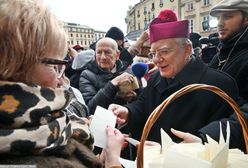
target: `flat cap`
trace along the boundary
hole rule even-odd
[[[248,14],[248,0],[222,0],[211,9],[210,14],[212,16],[217,16],[215,15],[219,12],[238,11],[242,11]]]

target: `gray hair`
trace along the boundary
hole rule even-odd
[[[176,42],[182,47],[184,47],[184,46],[189,44],[192,45],[192,42],[187,38],[175,38]],[[191,53],[192,55],[193,53],[193,48]]]
[[[187,38],[175,38],[176,42],[180,45],[183,46],[187,44],[192,44],[190,40]]]

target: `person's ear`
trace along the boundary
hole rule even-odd
[[[186,55],[191,55],[193,50],[192,44],[188,43],[187,45],[186,43],[185,49]]]

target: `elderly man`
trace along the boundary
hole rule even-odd
[[[79,88],[89,109],[90,114],[93,114],[97,105],[107,108],[111,103],[125,104],[126,102],[135,97],[135,92],[131,91],[126,94],[120,94],[123,87],[127,85],[131,86],[131,90],[136,88],[135,81],[132,75],[125,72],[127,67],[122,62],[119,58],[120,54],[116,41],[110,38],[106,37],[99,40],[96,44],[96,58],[87,64],[87,69],[82,72],[80,76],[79,84]]]
[[[124,48],[124,34],[121,29],[120,29],[117,27],[111,27],[107,32],[105,36],[106,37],[112,38],[113,39],[117,42],[119,51],[120,51],[120,58],[125,64],[130,65],[133,63],[133,56],[132,54],[128,52],[128,50]]]
[[[130,65],[133,63],[133,59],[135,55],[139,54],[139,53],[141,50],[142,46],[148,39],[148,35],[145,31],[141,33],[141,34],[136,42],[129,47],[128,49],[124,48],[125,39],[124,38],[124,34],[121,29],[120,29],[117,27],[111,27],[107,32],[105,36],[113,39],[117,42],[119,51],[120,51],[120,60],[121,60],[126,64],[129,66]]]
[[[136,101],[123,106],[112,104],[109,107],[118,118],[117,119],[118,124],[122,124],[127,123],[130,127],[134,137],[135,138],[139,139],[145,123],[153,110],[164,100],[173,93],[181,88],[190,84],[197,83],[207,84],[216,86],[227,92],[232,98],[237,99],[237,89],[235,81],[228,75],[216,70],[207,67],[199,58],[192,55],[192,45],[188,38],[188,20],[178,21],[175,13],[170,10],[165,10],[160,12],[159,16],[152,21],[149,28],[150,32],[150,36],[151,50],[150,55],[158,68],[158,71],[153,73],[148,82],[148,84]],[[229,115],[232,112],[224,101],[214,94],[207,91],[195,91],[177,99],[166,108],[155,124],[150,132],[148,139],[155,141],[160,142],[160,128],[162,128],[171,136],[174,141],[181,141],[171,133],[170,129],[174,128],[188,132],[197,135],[199,129],[210,122]]]

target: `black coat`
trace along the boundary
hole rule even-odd
[[[243,30],[238,34],[234,37],[228,41],[224,42],[223,43],[219,53],[214,57],[210,64],[210,66],[217,69],[221,69],[222,71],[227,73],[231,75],[236,81],[239,89],[240,101],[240,108],[243,113],[243,115],[248,126],[248,103],[247,105],[248,99],[248,31]],[[229,148],[238,148],[245,151],[245,146],[244,139],[240,123],[237,118],[236,114],[234,113],[228,118],[224,118],[221,120],[223,132],[225,137],[226,125],[229,120],[231,133],[230,137],[230,141]],[[219,129],[213,129],[215,128],[219,128],[219,120],[208,125],[200,130],[201,137],[205,140],[205,133],[217,140],[219,139]],[[228,57],[229,54],[230,56],[226,63],[219,67],[218,66],[218,56],[222,60]],[[241,40],[235,45],[234,45],[239,38]]]
[[[248,30],[242,37],[235,47],[234,45],[236,42],[240,37],[243,32],[239,34],[230,40],[226,42],[223,42],[222,47],[219,53],[214,57],[209,66],[216,69],[221,69],[221,71],[225,72],[232,76],[236,81],[239,89],[239,93],[240,97],[248,101]],[[229,53],[231,55],[230,56],[226,63],[220,67],[218,67],[218,57],[222,60],[228,57]],[[233,50],[232,52],[230,51]]]
[[[129,110],[129,120],[128,125],[130,126],[133,136],[138,139],[140,138],[140,134],[148,117],[155,108],[164,100],[173,93],[185,86],[196,83],[212,85],[219,87],[234,99],[237,99],[238,92],[236,84],[233,78],[226,74],[214,69],[208,67],[198,58],[193,57],[186,67],[169,83],[166,78],[162,78],[158,72],[154,73],[149,80],[148,84],[139,97],[138,100],[126,105]],[[163,128],[175,142],[181,141],[170,133],[170,128],[174,128],[183,131],[197,135],[198,130],[207,124],[218,119],[229,116],[231,113],[230,107],[220,97],[209,91],[199,90],[187,94],[177,99],[168,106],[158,119],[151,130],[148,139],[155,141],[160,142],[160,128]]]
[[[206,134],[218,141],[220,133],[219,129],[220,125],[220,121],[222,126],[222,131],[225,137],[226,137],[226,129],[227,121],[229,122],[230,126],[230,132],[231,130],[230,139],[229,148],[238,148],[244,152],[246,152],[245,143],[241,126],[237,117],[235,113],[234,113],[228,118],[224,118],[219,121],[215,121],[211,123],[199,130],[200,136],[203,140],[205,142],[207,142],[206,135]],[[247,104],[243,104],[240,108],[240,109],[247,124],[248,124],[248,102]]]
[[[97,105],[107,108],[112,103],[124,104],[125,102],[121,99],[115,96],[118,91],[118,87],[114,86],[111,82],[112,79],[121,74],[127,69],[126,65],[122,63],[119,59],[116,63],[117,72],[113,73],[109,72],[102,69],[97,65],[96,61],[93,61],[89,63],[87,69],[82,72],[80,76],[79,85],[79,89],[82,94],[86,104],[88,106],[90,114],[93,114]]]
[[[127,64],[128,66],[132,64],[133,62],[133,56],[129,53],[127,49],[123,48],[123,49],[119,51],[121,51],[120,56],[120,60],[121,60]]]

